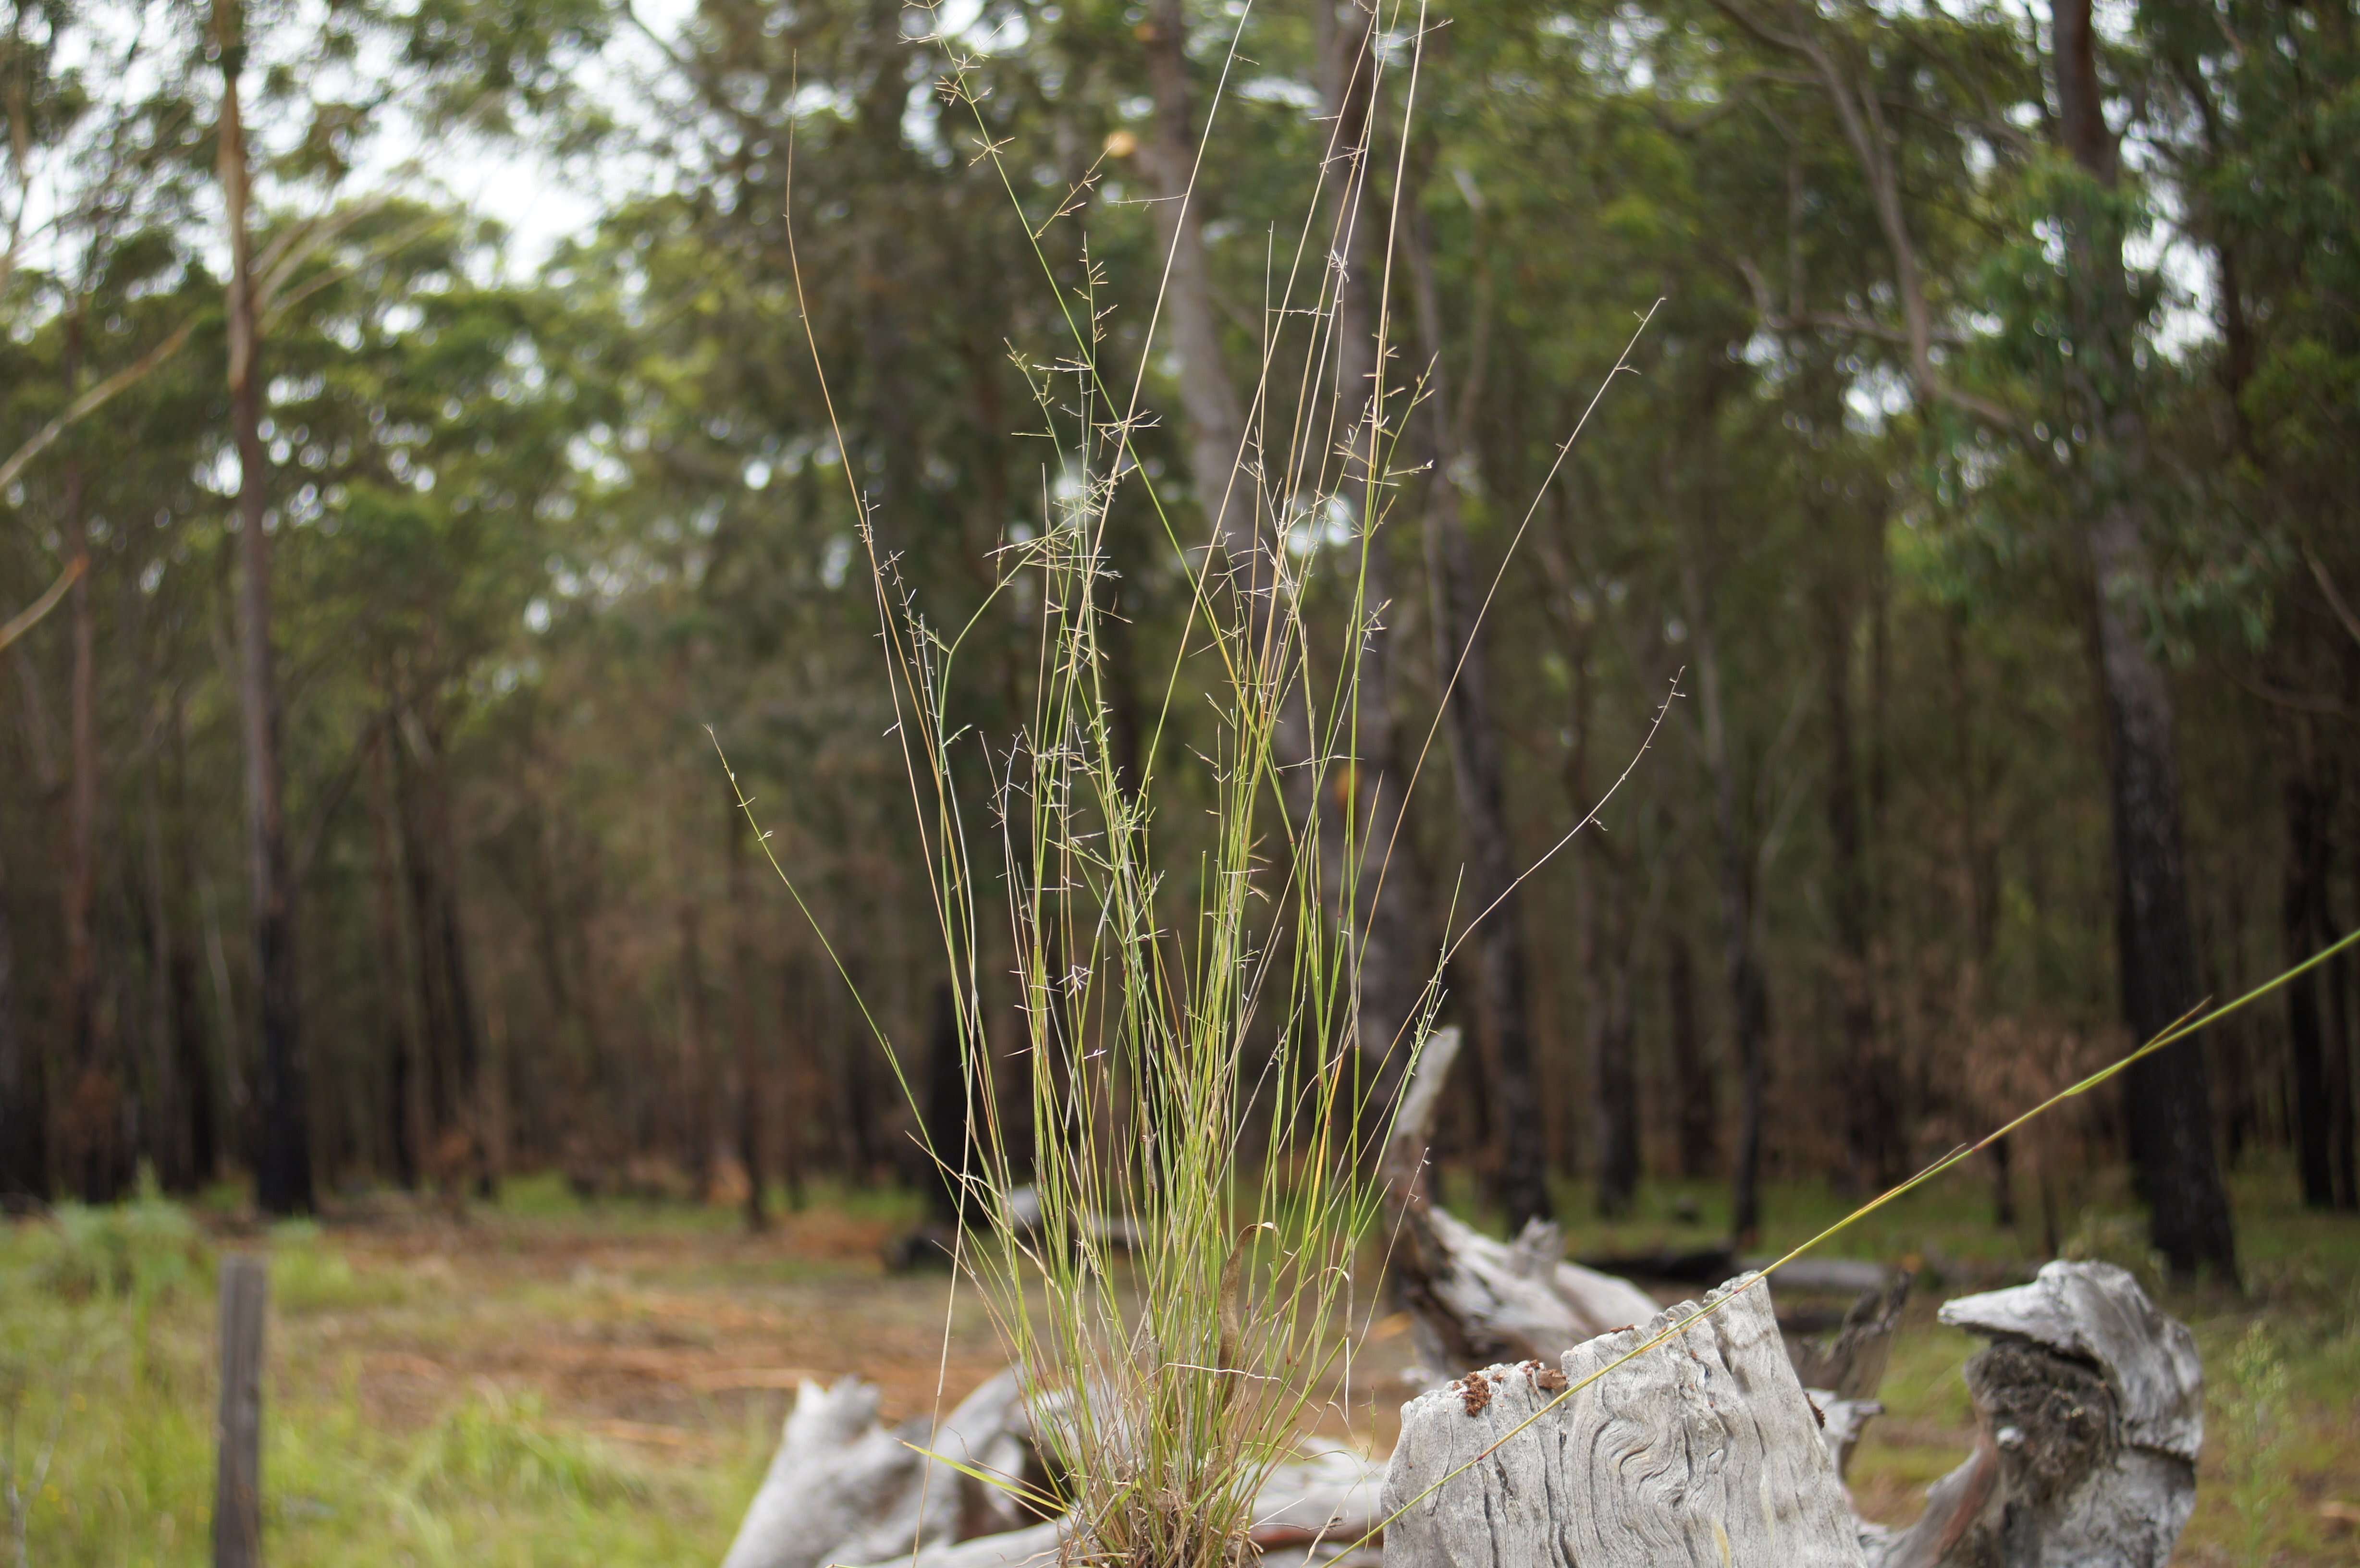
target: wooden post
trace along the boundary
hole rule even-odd
[[[233,1254],[222,1258],[220,1276],[221,1390],[217,1429],[218,1462],[213,1530],[214,1568],[257,1568],[261,1561],[260,1492],[261,1378],[268,1283],[267,1264],[251,1255]]]

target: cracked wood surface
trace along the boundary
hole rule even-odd
[[[1490,1368],[1410,1402],[1386,1477],[1382,1507],[1404,1511],[1386,1530],[1387,1568],[1865,1568],[1856,1523],[1814,1414],[1787,1358],[1765,1287],[1753,1288],[1708,1318],[1690,1301],[1572,1348],[1555,1369],[1536,1361]],[[1679,1323],[1691,1324],[1666,1344],[1622,1364],[1544,1413],[1551,1399]],[[1708,1303],[1737,1290],[1742,1279],[1706,1298]]]

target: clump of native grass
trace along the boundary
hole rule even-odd
[[[865,495],[853,492],[875,580],[898,721],[950,973],[971,1132],[965,1149],[921,1139],[967,1200],[958,1266],[981,1290],[1023,1377],[1055,1494],[1033,1501],[1068,1519],[1069,1551],[1080,1559],[1165,1568],[1242,1562],[1261,1482],[1294,1445],[1341,1347],[1333,1329],[1351,1289],[1350,1257],[1379,1206],[1370,1152],[1383,1134],[1374,1064],[1416,1041],[1358,1040],[1359,950],[1351,914],[1384,856],[1350,806],[1326,800],[1322,781],[1351,775],[1362,656],[1376,625],[1367,583],[1405,395],[1387,402],[1382,319],[1376,326],[1374,388],[1339,371],[1339,256],[1387,256],[1390,236],[1338,233],[1362,208],[1331,185],[1368,179],[1366,147],[1331,147],[1284,275],[1273,279],[1259,378],[1229,494],[1200,495],[1203,534],[1165,504],[1136,452],[1145,363],[1113,364],[1105,328],[1110,289],[1089,256],[1077,288],[1058,278],[1040,244],[1054,214],[1029,214],[986,135],[975,162],[1001,178],[1071,334],[1048,361],[1019,355],[1055,455],[1043,470],[1043,526],[999,553],[996,593],[1038,607],[1035,702],[1020,735],[979,736],[949,721],[963,637],[930,622],[878,541]],[[1153,730],[1158,742],[1184,702],[1201,702],[1211,722],[1190,726],[1212,825],[1179,886],[1167,884],[1155,742],[1127,777],[1109,712],[1108,522],[1120,504],[1150,506],[1187,577],[1192,609]],[[982,978],[1012,947],[1022,1000],[1022,1097],[1000,1092]],[[1323,668],[1302,608],[1320,574],[1319,592],[1343,605],[1338,653]],[[977,61],[961,58],[940,86],[955,115],[978,110]],[[1390,94],[1382,61],[1361,61]],[[1029,1184],[1038,1206],[1009,1202]]]

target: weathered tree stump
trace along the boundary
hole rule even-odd
[[[2202,1409],[2201,1365],[2191,1331],[2158,1310],[2126,1271],[2107,1264],[2052,1262],[2028,1285],[1952,1301],[1941,1308],[1941,1320],[1993,1340],[1965,1368],[1980,1427],[1975,1451],[1966,1463],[1929,1490],[1928,1512],[1907,1531],[1871,1538],[1874,1568],[2162,1568],[2193,1509]]]
[[[1536,1362],[1491,1367],[1410,1402],[1383,1486],[1386,1544],[1387,1568],[1525,1568],[1531,1564],[1579,1564],[1580,1568],[1863,1568],[1857,1525],[1812,1410],[1788,1360],[1765,1288],[1738,1279],[1705,1299],[1728,1302],[1707,1317],[1699,1302],[1688,1302],[1568,1350],[1557,1368]],[[1616,1367],[1630,1352],[1681,1323],[1690,1324],[1668,1342]]]

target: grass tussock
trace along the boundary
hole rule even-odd
[[[1183,521],[1132,442],[1146,421],[1144,363],[1117,364],[1105,327],[1104,282],[1083,239],[1078,285],[1043,253],[1043,214],[1029,213],[986,133],[978,160],[1000,175],[1064,312],[1070,341],[1012,355],[1029,381],[1043,439],[1043,525],[1000,550],[993,598],[1024,605],[1039,634],[1030,719],[1017,735],[979,736],[956,720],[964,628],[936,626],[914,599],[854,481],[889,658],[898,724],[949,972],[967,1129],[925,1128],[928,1151],[962,1196],[962,1272],[979,1286],[1029,1388],[1077,1552],[1094,1561],[1164,1568],[1240,1562],[1262,1478],[1291,1450],[1340,1346],[1331,1331],[1352,1290],[1351,1254],[1378,1211],[1370,1153],[1384,1131],[1378,1078],[1404,1069],[1424,1018],[1384,1039],[1362,1038],[1358,927],[1391,847],[1343,788],[1360,764],[1363,654],[1377,627],[1369,562],[1387,511],[1404,397],[1388,398],[1383,319],[1376,322],[1375,381],[1349,371],[1338,256],[1385,256],[1384,237],[1358,234],[1368,148],[1333,146],[1265,312],[1268,335],[1226,492],[1196,495],[1204,532]],[[1125,748],[1111,714],[1109,522],[1123,506],[1152,518],[1186,576],[1191,610],[1145,746]],[[1196,765],[1185,794],[1206,812],[1178,835],[1161,821],[1166,732],[1185,724]],[[985,980],[1011,964],[1022,1001],[1016,1093],[1005,1093]],[[987,132],[967,67],[942,83],[945,97]],[[1324,666],[1305,608],[1317,595],[1340,622]],[[1403,114],[1409,94],[1372,59],[1377,102]],[[1037,1210],[1008,1202],[1021,1185],[1038,1193]]]

